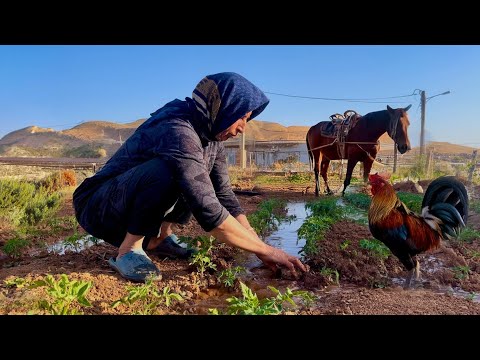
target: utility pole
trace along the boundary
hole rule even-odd
[[[396,173],[397,169],[397,147],[395,141],[394,143],[394,157],[393,161],[394,159],[393,168],[393,173]]]
[[[426,154],[425,143],[425,115],[426,101],[433,98],[433,97],[450,94],[450,90],[427,98],[425,92],[426,91],[420,90],[421,100],[421,123],[420,144],[420,155],[424,155]]]
[[[247,168],[246,167],[246,154],[245,145],[246,135],[244,131],[241,135],[239,151],[240,152],[239,156],[240,162],[240,167],[243,169]]]
[[[425,114],[426,100],[426,96],[425,91],[422,90],[420,93],[421,95],[421,123],[420,144],[420,154],[421,156],[425,154]]]
[[[468,177],[468,184],[471,185],[472,185],[473,181],[473,177],[476,166],[477,160],[477,154],[478,150],[476,149],[475,149],[472,154],[472,160],[471,164],[472,164],[469,170]]]

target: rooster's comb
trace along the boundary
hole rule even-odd
[[[369,174],[369,182],[386,181],[390,178],[391,175],[388,173],[381,173],[379,174],[378,172],[374,174]]]

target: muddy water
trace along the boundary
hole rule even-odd
[[[265,238],[265,242],[273,246],[281,249],[293,256],[299,256],[299,252],[305,244],[305,239],[298,239],[297,231],[303,223],[309,214],[305,208],[305,202],[291,202],[287,204],[288,217],[293,216],[292,220],[288,220],[279,225],[278,229],[269,236]]]
[[[61,241],[47,247],[47,253],[53,253],[61,255],[64,255],[66,251],[80,252],[94,245],[103,243],[104,241],[100,239],[97,239],[90,235],[86,235],[77,241],[75,244],[67,243],[65,241]]]
[[[298,239],[297,231],[303,223],[308,215],[307,211],[305,208],[305,202],[288,202],[286,206],[288,219],[280,223],[277,230],[273,232],[263,240],[270,245],[283,250],[289,254],[300,258],[299,252],[305,244],[305,240],[302,239]],[[240,252],[235,261],[236,265],[241,266],[249,270],[255,269],[261,267],[263,263],[253,254],[245,252]]]

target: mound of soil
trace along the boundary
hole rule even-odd
[[[402,182],[396,183],[393,186],[394,190],[398,192],[398,191],[414,193],[418,194],[419,193],[423,193],[425,188],[417,183],[414,182],[410,180]]]
[[[399,273],[402,271],[399,262],[391,257],[384,262],[378,257],[373,256],[370,252],[360,247],[359,242],[363,239],[372,239],[372,235],[367,227],[350,221],[342,221],[333,225],[329,232],[326,234],[324,239],[318,242],[319,252],[308,261],[312,271],[317,272],[321,277],[325,277],[320,272],[325,268],[335,269],[339,272],[340,278],[340,283],[346,282],[369,287],[383,287],[391,283],[388,277],[387,265],[391,272]],[[323,281],[309,281],[305,284],[310,287],[318,285],[316,284],[324,285]]]

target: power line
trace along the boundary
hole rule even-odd
[[[361,102],[368,103],[387,103],[383,101],[372,101],[375,100],[387,99],[402,98],[411,97],[416,95],[414,91],[411,95],[404,95],[387,97],[369,98],[330,98],[322,97],[304,96],[287,94],[271,92],[263,91],[267,94],[270,94],[279,96],[299,98],[319,100],[332,101],[358,102],[363,103]],[[403,101],[397,101],[394,103],[406,103]]]

